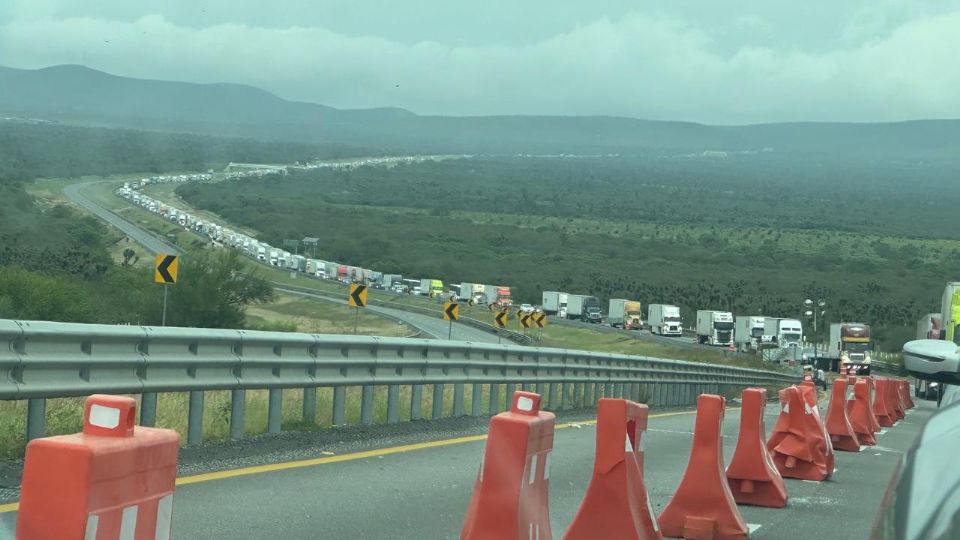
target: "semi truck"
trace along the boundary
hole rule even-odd
[[[953,342],[960,345],[960,282],[949,282],[946,286],[942,297],[941,314],[942,327],[944,335],[943,339]]]
[[[639,330],[642,326],[642,315],[641,302],[623,299],[609,299],[608,312],[607,320],[610,326],[621,328],[628,330]]]
[[[394,274],[383,274],[383,285],[385,289],[391,290],[395,290],[399,287],[401,290],[396,292],[402,292],[403,282],[402,275]]]
[[[738,351],[743,352],[754,352],[763,348],[767,345],[772,345],[769,337],[764,337],[765,327],[765,317],[761,316],[735,316],[734,339]]]
[[[942,324],[941,313],[929,313],[918,319],[917,328],[916,339],[941,339]]]
[[[512,306],[511,287],[488,285],[484,284],[484,301],[489,304],[499,307],[508,307]]]
[[[542,298],[541,307],[546,314],[563,318],[566,318],[568,309],[568,293],[556,291],[543,291]]]
[[[419,286],[421,295],[428,296],[432,298],[435,297],[443,296],[444,292],[443,287],[443,281],[436,279],[421,279]]]
[[[600,301],[595,296],[568,294],[567,311],[567,319],[574,320],[580,320],[598,324],[602,322],[602,311]]]
[[[798,347],[802,346],[803,336],[802,323],[797,319],[766,317],[765,323],[764,335],[769,336],[772,341],[780,348]]]
[[[483,303],[484,299],[484,285],[476,283],[461,283],[457,289],[457,295],[461,301],[467,302],[472,301],[475,303]]]
[[[648,323],[651,333],[664,336],[673,336],[677,337],[682,336],[682,322],[679,307],[673,305],[657,304],[649,304],[648,309],[647,325]]]
[[[871,330],[869,325],[861,323],[833,323],[830,327],[830,337],[826,357],[832,361],[831,369],[835,369],[843,373],[849,373],[859,375],[870,375],[870,370],[872,345],[871,340]]]
[[[699,343],[704,344],[718,346],[729,346],[733,344],[734,328],[734,321],[732,313],[723,311],[707,310],[697,310],[697,323],[696,327]]]

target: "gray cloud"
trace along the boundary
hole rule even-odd
[[[204,82],[238,82],[256,85],[288,98],[344,107],[402,106],[423,114],[603,114],[727,123],[791,120],[844,120],[867,121],[960,116],[960,72],[954,51],[960,50],[960,2],[889,1],[880,5],[857,1],[842,9],[817,1],[798,11],[779,1],[736,3],[720,0],[705,8],[679,0],[666,11],[631,11],[631,2],[610,1],[591,11],[581,5],[550,11],[548,3],[531,2],[521,14],[516,3],[499,2],[457,14],[448,1],[432,0],[362,4],[339,2],[318,3],[294,0],[291,9],[277,10],[258,2],[246,9],[218,0],[201,4],[185,1],[136,3],[107,0],[94,7],[56,0],[14,0],[0,15],[0,64],[27,68],[73,62],[123,75]]]

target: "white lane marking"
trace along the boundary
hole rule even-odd
[[[96,540],[99,518],[96,514],[89,514],[87,520],[85,532],[84,540]]]
[[[645,431],[652,432],[669,433],[674,434],[693,435],[692,431],[669,430],[663,429],[649,429]]]
[[[119,536],[119,540],[135,540],[138,509],[138,505],[132,505],[123,509]]]
[[[873,446],[872,449],[876,451],[889,453],[893,453],[902,454],[903,452],[904,451],[889,448],[880,446]],[[881,455],[878,453],[874,455]]]
[[[173,503],[173,494],[169,494],[160,499],[158,505],[155,535],[155,540],[169,540],[171,534]]]
[[[762,524],[755,524],[747,523],[748,530],[748,534],[752,534],[761,528]]]

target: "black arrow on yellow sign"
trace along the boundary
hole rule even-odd
[[[365,307],[367,303],[367,286],[359,284],[352,284],[348,296],[348,305],[355,307]]]
[[[543,329],[547,324],[547,315],[544,313],[538,313],[533,316],[533,320],[537,327]]]
[[[174,284],[177,282],[178,268],[178,255],[157,254],[155,261],[155,283],[168,284]]]
[[[457,321],[459,317],[459,304],[452,302],[445,302],[443,310],[443,319],[450,321]]]
[[[532,316],[529,314],[524,314],[524,315],[520,317],[520,322],[524,329],[525,328],[530,328],[530,325]]]
[[[498,327],[503,328],[506,326],[509,315],[509,311],[503,310],[497,314],[494,318],[495,322]]]

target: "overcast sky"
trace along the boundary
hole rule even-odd
[[[637,0],[273,0],[0,0],[0,65],[33,68],[66,63],[81,64],[120,75],[199,82],[235,82],[256,85],[286,98],[346,108],[400,106],[422,114],[599,114],[718,123],[744,123],[795,120],[872,121],[960,117],[960,0],[662,0],[654,3]]]

